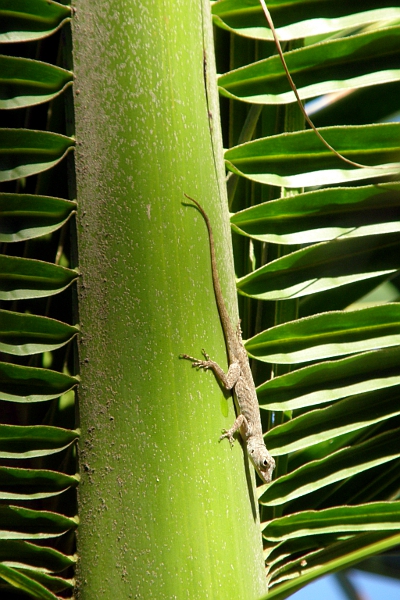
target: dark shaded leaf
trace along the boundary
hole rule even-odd
[[[25,129],[8,129],[2,128],[0,131],[0,182],[14,180],[23,177],[36,174],[51,168],[60,162],[68,152],[72,150],[74,146],[74,140],[64,135],[42,131],[37,131]]]
[[[49,36],[70,19],[71,13],[70,7],[58,3],[52,0],[2,0],[0,7],[0,43],[30,41],[43,38]]]
[[[6,561],[11,566],[15,567],[24,565],[28,565],[39,568],[45,572],[59,572],[69,567],[73,566],[76,562],[76,557],[65,555],[55,549],[36,545],[26,541],[16,540],[2,540],[0,547],[0,561]]]
[[[4,255],[0,255],[0,299],[5,300],[10,300],[45,297],[59,293],[68,287],[79,276],[77,271],[42,261],[9,256]]]
[[[43,586],[26,575],[21,573],[17,570],[0,563],[0,577],[15,587],[24,591],[34,598],[44,600],[57,600],[57,597]]]
[[[0,55],[0,84],[1,88],[0,97],[0,109],[12,109],[30,106],[51,100],[63,91],[67,86],[72,84],[73,78],[72,73],[56,66],[41,62],[24,58],[5,56]]]
[[[0,241],[5,243],[22,241],[45,235],[54,231],[61,227],[74,214],[76,206],[75,202],[52,197],[24,194],[14,194],[0,193],[0,212],[2,216],[0,223]]]
[[[60,396],[74,387],[78,384],[79,379],[66,374],[51,370],[33,367],[29,367],[0,362],[0,399],[16,402],[35,402],[46,401]]]
[[[47,470],[0,467],[0,500],[11,500],[22,499],[26,500],[33,499],[45,498],[59,494],[71,487],[77,487],[80,476],[70,476],[59,472]]]
[[[17,313],[0,309],[0,351],[20,356],[33,354],[47,351],[51,351],[66,344],[78,333],[79,329],[77,326],[72,326],[50,318],[26,314]]]
[[[39,425],[35,426],[26,426],[0,425],[0,458],[31,458],[39,456],[44,456],[53,454],[65,449],[77,440],[79,433],[77,430],[69,430],[56,427]]]
[[[0,539],[5,539],[26,538],[26,539],[55,537],[60,535],[71,529],[75,529],[78,522],[78,517],[68,517],[53,512],[33,510],[21,507],[0,505]]]

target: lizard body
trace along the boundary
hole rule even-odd
[[[223,430],[223,434],[220,439],[227,438],[232,446],[234,442],[233,435],[239,430],[246,445],[248,455],[261,478],[266,483],[270,482],[275,464],[264,443],[258,400],[247,354],[242,341],[240,323],[234,329],[225,304],[219,279],[215,251],[214,239],[211,224],[207,214],[198,202],[185,194],[185,196],[195,204],[205,220],[208,232],[211,261],[212,278],[216,302],[224,334],[229,361],[229,368],[227,373],[215,362],[209,358],[208,354],[203,349],[204,361],[182,353],[181,358],[192,360],[192,367],[211,369],[224,386],[225,388],[234,392],[239,410],[239,414],[229,430]]]

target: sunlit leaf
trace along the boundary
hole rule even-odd
[[[392,348],[381,349],[348,357],[334,361],[328,361],[305,367],[272,379],[261,385],[257,389],[257,393],[260,404],[265,408],[282,411],[313,406],[333,401],[348,396],[399,385],[400,381],[400,345]]]
[[[392,346],[400,345],[400,304],[393,303],[347,312],[338,311],[318,314],[314,316],[278,325],[256,335],[245,343],[246,349],[250,355],[262,361],[283,364],[291,364],[302,363]]]
[[[304,47],[285,54],[285,60],[296,85],[300,98],[304,100],[325,94],[391,82],[400,80],[400,70],[398,66],[398,52],[400,37],[400,27],[396,26],[387,29],[383,28],[377,30]],[[276,55],[219,76],[218,83],[220,92],[227,97],[247,102],[263,104],[283,104],[297,101],[294,93],[290,88],[280,57]]]
[[[276,456],[293,452],[306,447],[312,447],[321,442],[331,441],[336,437],[347,433],[351,433],[400,414],[400,389],[398,385],[392,388],[369,392],[341,400],[327,407],[307,412],[271,429],[265,436],[265,443],[272,454]]]
[[[383,235],[332,241],[313,245],[284,256],[263,266],[238,280],[236,285],[240,294],[264,300],[286,300],[308,295],[383,275],[388,275],[400,268],[400,240],[398,234]]]
[[[231,223],[234,230],[259,240],[279,244],[307,244],[339,238],[340,239],[400,231],[400,183],[383,183],[378,185],[346,188],[329,188],[297,195],[256,205],[231,215]]]
[[[37,402],[46,401],[60,396],[68,391],[77,385],[79,380],[78,378],[55,371],[47,369],[16,365],[9,363],[0,362],[0,399],[16,402]]]
[[[260,487],[260,502],[269,506],[281,505],[297,498],[302,498],[307,495],[327,486],[344,480],[357,474],[375,467],[382,465],[399,457],[400,451],[396,441],[400,433],[400,429],[394,429],[374,437],[364,442],[339,450],[323,458],[304,465],[294,471]],[[394,528],[400,528],[399,510],[397,506],[397,524]],[[317,521],[319,512],[314,514]]]
[[[312,187],[331,184],[345,184],[349,182],[393,175],[400,171],[400,122],[365,126],[344,126],[320,128],[321,135],[338,152],[348,159],[369,167],[357,168],[347,165],[325,147],[312,130],[281,134],[251,141],[225,151],[226,166],[235,173],[256,182],[289,188]]]
[[[283,4],[277,0],[272,0],[268,6],[280,40],[289,40],[324,34],[332,33],[346,28],[355,29],[379,21],[400,19],[400,9],[393,6],[393,2],[389,2],[385,0],[376,3],[377,9],[363,11],[364,5],[351,6],[352,11],[349,15],[349,4],[344,0],[329,0],[319,4],[312,0],[289,0]],[[273,41],[273,37],[267,25],[259,0],[221,0],[213,4],[212,9],[214,24],[240,35],[257,39]]]
[[[385,537],[382,533],[376,532],[356,535],[351,538],[340,541],[327,548],[323,548],[319,553],[315,551],[315,565],[313,562],[313,556],[311,556],[310,569],[307,569],[308,563],[308,556],[300,558],[295,577],[279,585],[275,585],[269,590],[268,595],[261,598],[260,600],[284,600],[296,591],[317,578],[326,574],[335,572],[341,569],[348,568],[364,559],[383,552],[392,548],[400,543],[400,534],[391,535],[389,530]],[[305,573],[303,573],[303,565],[305,568]]]
[[[364,531],[373,531],[379,522],[379,529],[394,530],[400,530],[400,502],[378,502],[357,506],[350,506],[336,507],[318,511],[305,511],[299,514],[294,514],[276,519],[263,525],[263,535],[268,539],[280,540],[322,533],[350,533]]]

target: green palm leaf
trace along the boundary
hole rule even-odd
[[[0,310],[0,351],[8,353],[23,356],[49,351],[50,352],[67,344],[78,333],[79,329],[75,326],[71,326],[59,321],[43,317]]]
[[[303,363],[363,351],[390,346],[398,345],[400,341],[398,331],[400,316],[400,306],[396,303],[348,312],[334,311],[320,314],[273,327],[244,342],[249,355],[260,360],[273,363],[288,364]]]
[[[0,30],[0,43],[29,41],[43,38],[52,34],[69,20],[71,13],[70,8],[52,0],[36,0],[33,2],[30,0],[2,0],[0,8],[0,20],[3,24]]]
[[[297,49],[286,53],[285,57],[290,73],[294,77],[300,98],[304,100],[325,94],[397,81],[400,77],[400,69],[391,67],[392,56],[395,66],[399,43],[400,27],[396,26],[379,30],[327,41]],[[275,55],[266,59],[230,72],[219,77],[218,81],[220,92],[228,97],[253,103],[268,104],[282,104],[296,101],[294,93],[288,89],[288,81],[279,56]]]
[[[235,173],[259,183],[292,188],[310,187],[331,184],[343,184],[351,182],[394,175],[399,171],[400,148],[399,143],[400,123],[388,123],[376,125],[321,128],[320,132],[326,141],[344,156],[353,161],[372,166],[364,168],[355,168],[344,165],[334,154],[324,147],[313,131],[309,130],[277,135],[249,142],[226,151],[225,156],[228,168]]]
[[[255,205],[232,215],[231,222],[234,231],[247,235],[257,240],[280,244],[306,244],[340,238],[357,237],[382,233],[398,232],[400,225],[400,202],[399,197],[400,183],[383,183],[378,185],[343,188],[326,188]]]
[[[268,5],[280,40],[289,41],[285,58],[302,99],[311,99],[326,93],[325,104],[346,106],[346,119],[319,131],[334,150],[366,167],[357,169],[345,163],[323,146],[312,130],[303,131],[296,107],[275,108],[295,101],[279,59],[268,46],[251,46],[250,40],[272,40],[259,1],[221,0],[213,4],[214,24],[234,34],[228,73],[221,68],[218,83],[222,95],[230,100],[230,111],[240,122],[230,129],[229,148],[225,150],[226,164],[231,173],[233,204],[237,210],[230,215],[232,228],[241,238],[236,240],[238,276],[237,283],[242,302],[247,351],[262,362],[254,365],[258,383],[257,393],[265,422],[271,427],[264,436],[268,447],[277,460],[276,480],[259,488],[269,583],[269,598],[283,599],[316,577],[341,569],[398,543],[398,453],[396,448],[399,431],[398,304],[385,301],[356,311],[340,312],[391,278],[395,298],[399,265],[396,261],[399,226],[398,206],[398,183],[386,180],[399,172],[398,124],[386,114],[387,123],[378,123],[373,102],[369,105],[368,120],[359,121],[357,98],[364,87],[380,90],[396,81],[400,62],[396,33],[399,8],[387,3],[374,2],[350,8],[345,2],[314,3],[296,0],[284,4],[272,1]],[[287,524],[288,530],[275,535],[272,528]],[[358,185],[373,178],[373,185]],[[261,114],[258,126],[252,121]],[[239,47],[247,54],[242,60]]]
[[[0,241],[5,243],[22,241],[39,237],[53,232],[61,227],[75,214],[76,204],[75,202],[58,198],[26,194],[20,194],[0,193],[0,209],[2,216],[0,224]]]
[[[399,19],[400,11],[391,1],[369,2],[369,10],[365,10],[365,4],[354,7],[354,13],[349,14],[349,7],[345,0],[339,0],[335,2],[331,0],[316,4],[313,0],[291,0],[283,5],[277,0],[273,0],[267,4],[276,27],[279,39],[287,41],[315,35],[330,34],[381,22]],[[271,32],[267,26],[263,12],[258,0],[250,0],[246,2],[242,0],[219,0],[213,4],[212,11],[215,24],[237,34],[251,38],[272,41],[273,37]]]
[[[44,131],[46,123],[39,120],[36,126],[34,113],[25,112],[22,121],[15,120],[13,108],[21,110],[51,101],[62,103],[72,82],[72,71],[25,56],[40,57],[40,40],[53,34],[70,20],[71,8],[55,2],[44,0],[1,0],[0,5],[0,43],[31,42],[28,46],[17,44],[12,47],[17,55],[13,57],[9,45],[0,57],[0,109],[7,109],[7,127],[0,128],[0,181],[5,183],[0,194],[0,240],[4,245],[0,260],[1,283],[0,336],[1,366],[0,399],[3,405],[0,431],[0,488],[0,537],[1,541],[0,574],[4,596],[16,589],[33,598],[56,599],[65,590],[72,594],[71,568],[76,560],[71,554],[70,533],[76,529],[77,519],[74,515],[74,490],[79,480],[75,472],[75,446],[79,433],[65,414],[71,412],[78,377],[72,375],[68,354],[78,329],[62,320],[71,318],[65,309],[50,319],[58,302],[49,298],[57,293],[66,307],[65,296],[78,276],[76,269],[70,268],[62,249],[71,217],[75,214],[76,202],[55,195],[63,194],[60,174],[66,162],[62,160],[74,149],[74,140],[59,126],[51,130],[51,115],[47,123],[51,131]],[[28,543],[28,539],[45,540],[49,547]],[[57,234],[59,250],[53,246]]]
[[[326,149],[311,130],[305,132],[271,43],[272,38],[258,0],[220,0],[212,4],[214,24],[231,34],[232,55],[220,63],[218,84],[233,117],[225,132],[232,214],[239,291],[247,350],[259,361],[254,369],[264,422],[270,421],[266,441],[277,460],[276,480],[259,488],[270,598],[284,598],[316,577],[340,569],[399,543],[398,473],[399,399],[399,314],[397,301],[339,313],[384,282],[397,292],[399,266],[399,183],[387,179],[398,174],[400,162],[399,127],[386,110],[393,102],[368,103],[368,119],[359,119],[358,93],[374,93],[398,85],[400,69],[398,46],[400,9],[388,0],[350,7],[346,0],[271,2],[269,6],[281,40],[288,41],[286,59],[302,98],[340,91],[343,98],[329,96],[332,106],[346,106],[346,117],[320,131],[333,148],[367,168],[349,167]],[[61,591],[71,595],[71,536],[77,524],[73,490],[77,483],[74,446],[79,433],[71,416],[77,365],[69,351],[76,337],[76,315],[59,309],[66,296],[70,307],[78,271],[69,243],[75,212],[73,184],[65,185],[75,139],[59,118],[72,81],[69,62],[57,68],[43,61],[37,45],[38,56],[0,56],[3,106],[12,120],[17,108],[53,101],[46,119],[38,126],[27,111],[25,120],[0,129],[0,178],[6,183],[0,196],[0,240],[6,245],[0,258],[0,289],[5,306],[0,310],[1,396],[12,415],[0,427],[0,495],[4,503],[0,509],[0,578],[34,598],[56,598]],[[172,27],[163,14],[162,26],[150,36],[157,51],[157,71],[148,70],[150,50],[146,52],[146,79],[136,62],[134,93],[124,93],[125,64],[112,69],[112,95],[98,98],[104,126],[110,105],[113,116],[127,106],[140,113],[138,136],[153,140],[145,152],[119,154],[132,123],[119,123],[117,141],[112,153],[116,173],[103,180],[105,140],[93,143],[89,126],[80,157],[101,151],[101,161],[92,160],[95,204],[90,216],[81,211],[78,230],[97,251],[104,239],[102,261],[119,276],[112,305],[108,284],[87,253],[81,295],[102,307],[93,322],[112,319],[115,310],[137,302],[135,341],[147,351],[145,362],[135,363],[136,377],[153,381],[153,401],[144,410],[141,383],[131,391],[124,360],[117,359],[113,376],[93,367],[110,396],[102,421],[85,406],[84,423],[101,422],[102,435],[108,435],[104,473],[93,473],[91,460],[84,461],[86,493],[102,476],[111,490],[115,466],[128,447],[114,446],[114,414],[126,427],[124,444],[142,418],[151,424],[145,438],[135,434],[140,456],[157,473],[146,493],[146,506],[153,518],[153,501],[162,520],[150,523],[140,513],[142,554],[146,554],[150,528],[208,532],[203,515],[213,516],[219,502],[210,507],[198,477],[190,505],[180,509],[178,525],[164,508],[185,486],[183,478],[215,462],[215,448],[204,443],[206,414],[201,424],[180,419],[183,411],[176,378],[168,371],[168,390],[157,383],[164,356],[175,353],[165,322],[179,323],[183,312],[168,305],[158,286],[167,276],[159,266],[150,272],[122,261],[102,218],[117,203],[122,239],[133,194],[145,198],[146,210],[134,226],[151,225],[159,218],[169,235],[165,201],[155,206],[151,196],[166,196],[172,179],[185,181],[191,160],[189,143],[183,172],[173,170],[183,149],[176,141],[180,124],[200,146],[199,137],[186,127],[193,113],[185,113],[177,92],[183,78],[179,72],[168,88],[157,85],[175,69],[174,57],[165,51],[163,33]],[[3,0],[0,4],[0,42],[39,40],[53,34],[70,20],[71,8],[48,0]],[[215,107],[211,103],[208,48],[196,54],[202,101],[202,121],[213,135],[214,168],[220,154]],[[140,244],[131,246],[129,252],[151,253],[156,243],[165,271],[172,270],[179,257],[160,235],[141,230]],[[153,310],[153,294],[164,317],[155,367],[151,368],[143,316]],[[122,461],[116,482],[122,493],[145,479],[145,467],[132,478]],[[136,404],[134,417],[123,403],[115,380],[120,376]],[[84,450],[97,462],[98,438],[86,426]],[[154,424],[148,416],[156,411],[158,398],[173,391],[173,400]],[[164,137],[152,137],[156,119],[162,121],[162,136],[174,129],[174,153]],[[206,559],[222,565],[210,539],[201,538]],[[193,283],[193,264],[188,276],[177,283],[181,297]],[[156,187],[139,188],[135,177],[145,171]],[[174,88],[165,115],[158,104],[165,90]],[[152,93],[145,111],[141,102],[144,78]],[[205,162],[195,166],[201,180],[212,179]],[[106,529],[108,508],[104,502],[96,515]],[[82,76],[82,41],[77,35],[78,73]],[[246,497],[252,532],[257,509]],[[96,352],[109,352],[105,337],[98,336]],[[188,427],[195,431],[195,447],[187,451]],[[84,341],[93,334],[88,317],[84,319]],[[168,446],[164,438],[167,423],[174,445]],[[169,471],[177,455],[182,465],[177,472]],[[96,353],[87,353],[85,364],[92,368]],[[165,486],[165,472],[179,487]],[[115,319],[121,340],[129,336]],[[37,546],[28,539],[45,540],[49,547]],[[80,194],[88,183],[80,171]],[[194,222],[191,240],[199,240]],[[163,557],[167,563],[172,554],[169,547]],[[193,249],[191,262],[200,262]],[[145,303],[140,290],[147,285]]]
[[[5,56],[0,56],[0,70],[1,74],[0,85],[4,87],[5,93],[5,97],[0,98],[0,109],[11,109],[34,105],[51,100],[64,91],[67,85],[72,85],[72,73],[58,67],[37,61],[15,57]]]

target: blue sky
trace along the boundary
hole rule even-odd
[[[400,581],[389,578],[374,575],[360,571],[354,570],[350,572],[351,580],[363,600],[400,600]],[[310,584],[301,590],[290,596],[290,600],[347,600],[339,585],[333,576],[327,576],[316,581]]]

